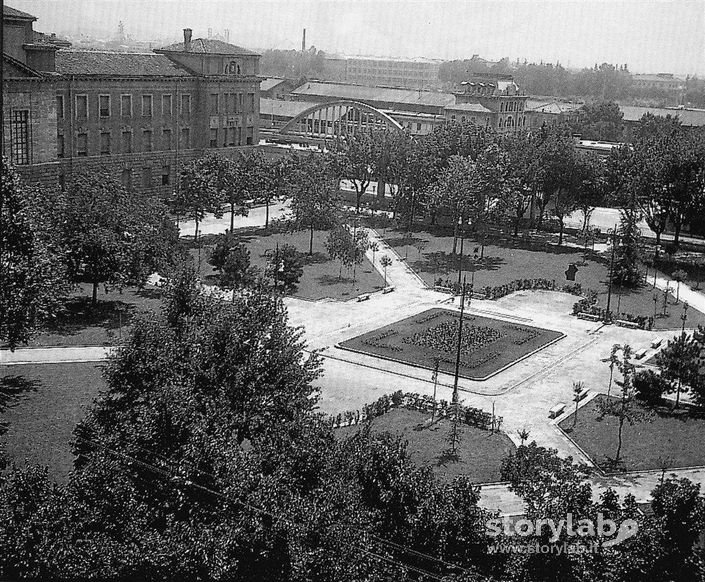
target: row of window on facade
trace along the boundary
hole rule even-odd
[[[521,111],[523,110],[523,102],[516,102],[512,101],[507,103],[501,102],[500,105],[500,112],[504,112]]]
[[[221,94],[217,93],[209,94],[209,114],[215,114],[224,113],[226,114],[244,112],[242,111],[255,112],[255,93],[247,93],[247,101],[245,105],[244,98],[246,97],[241,93],[227,93]]]
[[[121,94],[119,101],[119,115],[123,117],[129,117],[139,114],[144,117],[152,117],[155,113],[154,95],[150,94],[142,94],[138,102],[141,106],[138,113],[133,102],[133,94]],[[209,108],[212,113],[219,113],[221,108],[223,113],[239,113],[244,111],[244,95],[240,93],[229,93],[224,95],[214,94],[210,95]],[[108,118],[114,115],[111,96],[107,94],[97,95],[97,101],[93,110],[98,118]],[[77,94],[75,98],[75,119],[88,119],[91,115],[91,109],[89,105],[89,96],[85,94]],[[160,100],[162,116],[170,116],[176,113],[174,108],[175,100],[173,94],[162,94]],[[191,115],[191,95],[187,93],[178,95],[180,103],[178,113],[184,116]],[[66,115],[64,95],[57,95],[56,99],[57,119],[64,119]],[[255,93],[247,93],[247,110],[251,112],[255,110]]]
[[[90,155],[109,155],[117,153],[131,153],[135,151],[150,152],[155,149],[153,136],[154,132],[150,129],[141,131],[141,145],[140,149],[135,149],[134,137],[137,132],[127,130],[120,133],[120,141],[117,149],[113,143],[113,131],[99,131],[99,147],[96,153],[89,148],[89,132],[80,132],[76,134],[75,145],[75,155],[79,157],[86,157]],[[161,134],[161,142],[158,146],[157,150],[170,150],[174,149],[173,133],[171,129],[162,129]],[[190,128],[181,128],[179,146],[183,149],[191,149],[191,137]],[[57,157],[62,158],[67,157],[66,144],[66,137],[60,133],[57,137]]]
[[[504,121],[501,117],[498,122],[498,127],[501,128],[522,127],[526,127],[526,117],[517,117],[516,120],[510,116],[505,119]]]
[[[75,155],[79,157],[86,157],[90,155],[109,155],[119,153],[150,152],[155,150],[154,133],[150,128],[141,131],[141,138],[139,147],[135,147],[135,136],[137,132],[130,130],[122,131],[119,136],[120,140],[118,147],[113,144],[113,134],[116,132],[106,131],[99,132],[98,152],[92,151],[89,145],[89,132],[81,132],[76,134],[75,147]],[[210,148],[248,145],[252,145],[254,138],[254,127],[246,127],[244,136],[241,126],[221,130],[215,129],[210,129]],[[172,129],[162,129],[160,136],[161,142],[157,145],[156,150],[168,151],[176,148],[175,147]],[[181,128],[179,145],[180,149],[191,149],[191,133],[190,128]],[[66,137],[60,133],[57,137],[57,156],[61,158],[66,157]]]

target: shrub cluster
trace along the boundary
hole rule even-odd
[[[395,408],[403,408],[431,413],[434,406],[432,397],[415,393],[404,393],[399,390],[390,395],[384,395],[373,403],[364,405],[362,410],[348,411],[328,418],[333,429],[344,426],[356,425],[362,422],[368,422],[391,411]],[[486,430],[499,430],[503,421],[502,417],[496,416],[477,408],[459,405],[459,411],[462,422],[469,426]],[[436,412],[441,418],[449,416],[453,409],[453,405],[445,400],[441,400],[436,403]]]

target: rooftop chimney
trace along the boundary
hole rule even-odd
[[[191,47],[192,29],[188,28],[187,28],[183,30],[184,34],[184,51],[188,53],[191,49]]]

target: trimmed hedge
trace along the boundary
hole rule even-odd
[[[433,412],[433,397],[416,393],[404,393],[399,390],[390,395],[384,395],[374,402],[363,406],[362,410],[348,411],[328,418],[332,428],[336,428],[358,424],[362,422],[368,422],[391,411],[395,408],[404,408],[429,413]],[[499,430],[503,421],[503,417],[495,416],[477,408],[459,405],[460,416],[463,423],[469,426],[486,430]],[[453,408],[452,404],[444,400],[436,402],[436,411],[440,419],[449,416]]]

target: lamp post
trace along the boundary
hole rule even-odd
[[[458,393],[459,371],[461,350],[463,323],[465,300],[466,287],[465,282],[465,278],[463,278],[460,309],[456,356],[452,402],[456,406],[459,400]]]
[[[609,319],[611,300],[613,279],[614,269],[614,263],[616,247],[617,229],[616,224],[614,229],[610,229],[612,244],[611,256],[609,273],[608,284],[608,293],[605,316],[605,320]]]

